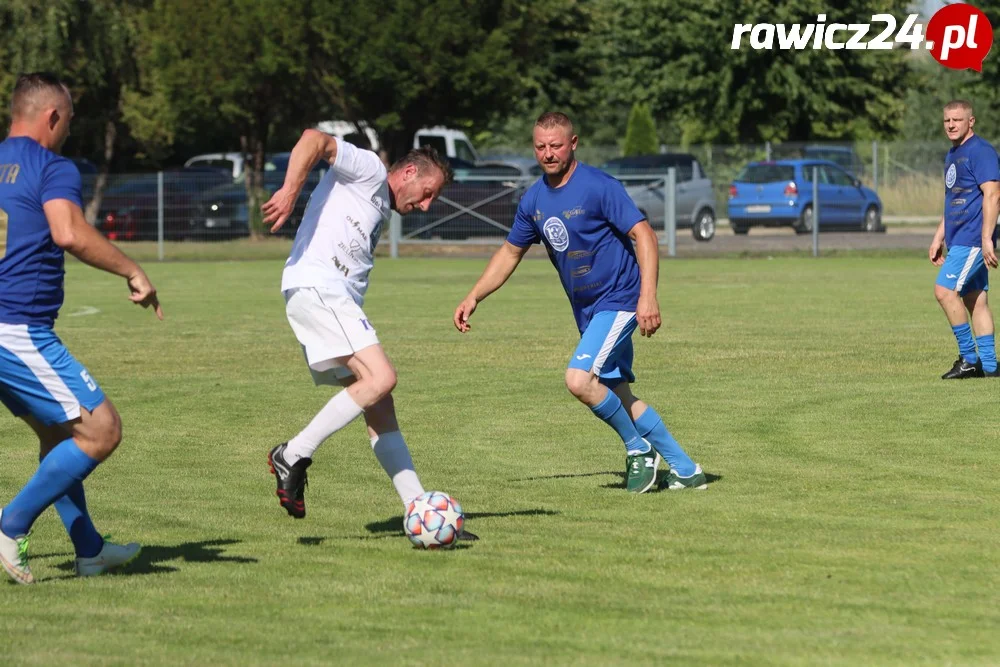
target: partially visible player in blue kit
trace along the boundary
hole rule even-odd
[[[0,565],[16,583],[29,584],[35,581],[28,563],[28,534],[35,520],[49,506],[54,504],[75,547],[75,572],[81,576],[97,575],[133,560],[141,550],[138,544],[117,545],[104,540],[93,524],[88,512],[82,481],[115,450],[121,439],[121,418],[90,374],[68,351],[52,329],[63,301],[64,252],[69,252],[88,265],[125,277],[133,303],[152,308],[163,319],[155,290],[143,270],[85,221],[81,208],[81,178],[75,164],[58,154],[68,135],[74,108],[67,88],[51,74],[35,73],[18,76],[12,97],[10,134],[0,145],[0,401],[35,430],[40,442],[40,464],[34,476],[0,511]]]
[[[959,355],[952,368],[941,379],[958,379],[999,376],[994,337],[994,321],[988,302],[988,266],[997,267],[995,250],[997,217],[1000,212],[1000,167],[995,149],[985,140],[973,133],[975,119],[970,102],[955,99],[944,107],[944,131],[953,144],[945,159],[944,180],[945,189],[944,214],[929,249],[929,261],[940,267],[935,286],[935,295],[951,325],[958,344]],[[967,311],[972,317],[971,327]]]
[[[469,319],[480,302],[507,282],[532,243],[543,242],[559,275],[574,312],[581,339],[570,360],[565,379],[568,390],[618,433],[626,448],[627,490],[643,494],[654,485],[661,454],[671,467],[660,488],[675,489],[706,489],[706,477],[670,434],[657,412],[632,394],[633,333],[637,327],[643,336],[652,336],[662,324],[657,300],[658,238],[619,181],[599,170],[574,159],[578,138],[567,115],[551,111],[538,117],[533,132],[535,157],[545,174],[523,195],[510,233],[504,245],[494,254],[479,280],[454,313],[454,324],[460,332],[470,331]]]

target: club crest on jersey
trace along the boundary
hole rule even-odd
[[[946,187],[950,188],[954,186],[957,179],[957,172],[956,167],[954,163],[952,163],[947,170],[945,179]]]
[[[563,221],[557,217],[550,217],[545,222],[543,226],[543,231],[551,246],[555,250],[561,252],[567,250],[569,243],[569,236]]]

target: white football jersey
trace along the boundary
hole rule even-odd
[[[391,216],[386,168],[374,152],[360,149],[337,138],[337,154],[331,169],[326,173],[311,194],[282,275],[281,291],[297,288],[323,288],[351,297],[358,305],[362,305],[373,263],[373,254],[383,228]]]

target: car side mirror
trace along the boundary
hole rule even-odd
[[[853,183],[854,187],[859,188],[861,187],[861,182],[859,179],[855,178],[853,181]]]

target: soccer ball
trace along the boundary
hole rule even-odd
[[[458,502],[447,494],[439,491],[427,491],[409,503],[404,523],[406,535],[415,546],[424,549],[446,549],[454,546],[463,532],[464,514]]]

